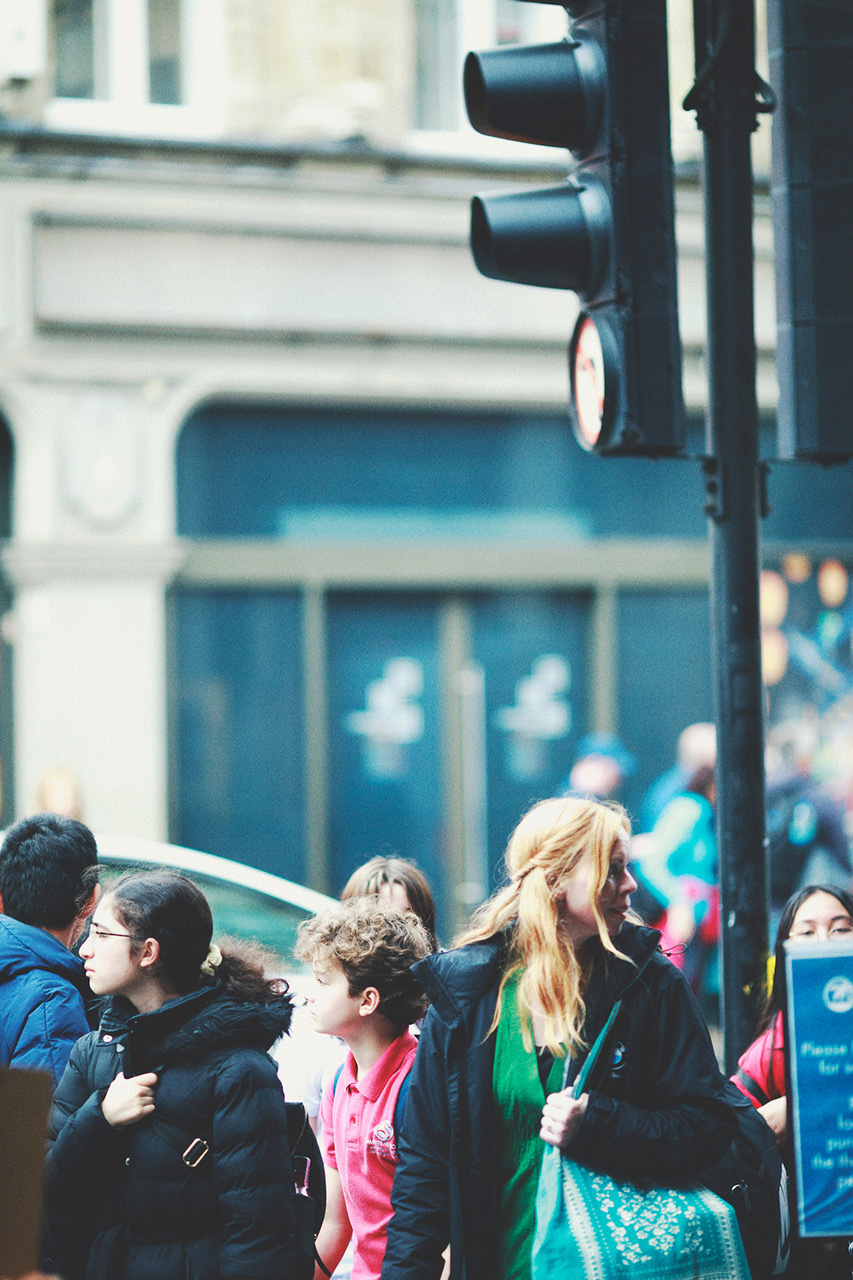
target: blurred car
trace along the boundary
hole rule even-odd
[[[282,971],[297,972],[300,967],[292,955],[298,924],[336,902],[332,898],[281,877],[217,856],[171,844],[136,837],[96,835],[100,868],[99,877],[103,890],[123,872],[169,868],[187,875],[204,893],[212,910],[215,938],[225,935],[244,940],[253,940],[282,961]]]

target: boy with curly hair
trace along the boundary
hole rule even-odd
[[[391,1189],[397,1161],[395,1111],[403,1082],[413,1063],[418,1042],[408,1028],[425,1012],[426,998],[410,971],[412,965],[433,950],[428,935],[413,913],[404,914],[370,899],[353,899],[326,911],[300,926],[295,955],[313,965],[314,984],[306,1002],[318,1032],[339,1037],[350,1049],[344,1065],[327,1089],[320,1109],[327,1183],[327,1210],[317,1242],[317,1253],[322,1262],[315,1270],[315,1280],[333,1273],[352,1236],[354,1242],[352,1280],[379,1280],[384,1255],[387,1224],[391,1217]]]

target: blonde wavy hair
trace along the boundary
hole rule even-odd
[[[617,956],[622,956],[611,940],[598,901],[608,875],[611,856],[619,834],[630,835],[630,824],[622,806],[572,796],[541,801],[525,814],[510,837],[505,857],[510,882],[477,911],[468,929],[454,942],[456,947],[488,939],[508,925],[515,924],[509,962],[502,978],[490,1034],[497,1029],[506,984],[516,973],[521,972],[518,994],[525,1046],[532,1049],[531,1010],[539,1007],[545,1014],[545,1043],[554,1054],[561,1057],[585,1048],[581,1033],[585,1009],[583,997],[592,957],[587,953],[578,954],[562,924],[558,898],[567,880],[589,862],[591,905],[602,947]]]

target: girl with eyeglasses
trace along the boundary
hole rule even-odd
[[[49,1264],[67,1280],[180,1280],[190,1277],[284,1280],[293,1273],[294,1188],[284,1099],[268,1049],[290,1024],[291,999],[285,982],[266,979],[259,957],[243,949],[212,946],[212,915],[203,893],[185,876],[166,871],[126,875],[100,899],[80,953],[93,992],[105,1000],[99,1029],[78,1040],[54,1098],[48,1168]]]

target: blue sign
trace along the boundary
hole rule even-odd
[[[798,1232],[801,1237],[853,1236],[853,944],[835,941],[786,942],[787,1026],[790,1073],[789,1086],[789,1122],[795,1158]]]

